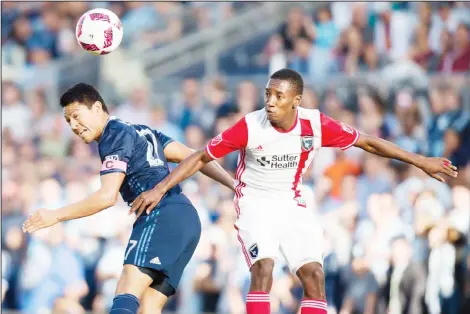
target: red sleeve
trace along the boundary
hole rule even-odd
[[[338,147],[344,150],[354,145],[358,139],[359,135],[359,132],[345,123],[339,122],[321,113],[320,115],[322,132],[322,147]]]
[[[248,140],[248,130],[245,118],[243,117],[234,125],[230,128],[226,130],[212,139],[206,146],[206,151],[213,159],[217,159],[222,157],[236,150],[246,147]]]

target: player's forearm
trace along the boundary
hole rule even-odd
[[[99,190],[87,198],[81,201],[64,207],[58,210],[58,217],[59,221],[65,221],[84,217],[92,215],[112,206],[116,204],[116,198],[109,195],[109,194]]]
[[[388,141],[373,136],[361,135],[362,139],[355,145],[361,148],[370,153],[378,155],[387,158],[399,160],[413,165],[419,167],[421,162],[424,158],[424,157],[404,150],[392,143]]]
[[[212,161],[205,166],[200,170],[203,174],[220,183],[232,190],[234,190],[234,182],[232,177],[224,170],[222,166],[215,161]]]
[[[162,181],[158,184],[155,188],[161,191],[168,191],[173,187],[187,178],[191,176],[203,168],[211,160],[205,160],[205,155],[204,151],[198,151],[193,154],[184,160]]]

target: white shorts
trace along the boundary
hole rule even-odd
[[[279,253],[284,257],[291,271],[295,274],[300,267],[311,262],[317,262],[323,265],[323,231],[314,214],[311,210],[301,206],[294,200],[280,201],[263,201],[259,199],[248,199],[244,197],[239,201],[235,201],[235,207],[240,216],[235,223],[235,227],[238,232],[238,239],[242,247],[242,250],[249,268],[257,261],[266,258],[271,258],[275,260]]]

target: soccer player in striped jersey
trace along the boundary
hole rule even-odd
[[[324,147],[336,147],[344,150],[354,146],[383,157],[397,159],[416,166],[434,178],[444,182],[440,174],[457,177],[456,168],[445,158],[429,158],[410,153],[387,141],[360,133],[349,125],[336,121],[316,110],[299,107],[303,91],[303,79],[296,71],[283,69],[272,74],[265,89],[265,108],[248,114],[231,127],[212,139],[203,150],[196,152],[183,162],[168,176],[153,189],[142,194],[135,201],[131,210],[140,213],[144,211],[151,212],[153,206],[168,190],[212,161],[238,149],[239,155],[234,202],[238,218],[235,225],[242,250],[251,273],[251,284],[246,303],[247,314],[270,314],[270,293],[274,260],[279,251],[284,257],[292,272],[298,276],[303,286],[304,296],[301,305],[301,314],[327,314],[323,268],[323,240],[322,229],[311,212],[306,207],[301,188],[303,174],[309,166],[318,150]]]

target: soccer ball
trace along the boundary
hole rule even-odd
[[[94,55],[101,55],[108,54],[115,50],[120,45],[123,35],[123,28],[120,19],[112,12],[106,9],[98,8],[84,13],[80,18],[76,26],[76,37],[79,44],[84,50]]]

